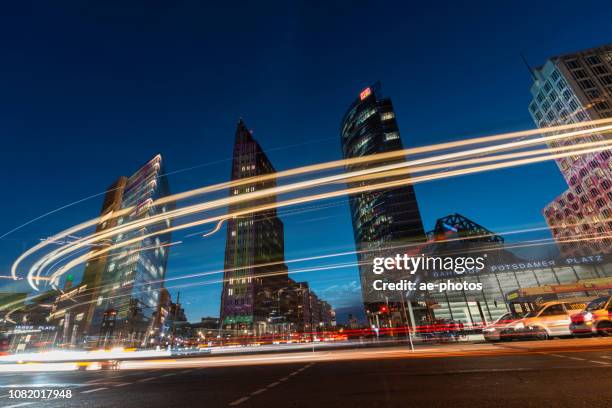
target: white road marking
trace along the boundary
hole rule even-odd
[[[176,373],[167,373],[169,374],[165,374],[160,377],[167,377],[176,375]]]
[[[313,365],[315,363],[311,363],[293,372],[287,376],[280,379],[276,382],[270,384],[264,388],[259,389],[253,392],[248,396],[238,399],[230,403],[229,406],[235,406],[240,404],[246,401],[252,397],[260,394],[272,388],[278,386],[282,382],[286,381],[292,376],[296,375],[303,370]]]
[[[241,403],[246,401],[251,397],[243,397],[230,403],[229,406],[235,406],[241,404]]]
[[[33,404],[33,402],[25,402],[17,404],[16,404],[5,407],[6,408],[15,408],[24,406]]]
[[[561,358],[565,358],[574,360],[579,361],[587,361],[587,360],[583,358],[569,356],[556,354],[552,353],[541,353],[543,354]],[[610,363],[605,361],[589,360],[588,361],[589,362],[604,365],[610,365]],[[604,358],[610,358],[612,357],[602,356]]]
[[[108,389],[107,387],[102,387],[93,389],[89,390],[83,391],[80,393],[84,394],[91,393],[103,390]]]
[[[608,359],[612,359],[612,356],[599,356],[602,358]]]
[[[142,379],[136,381],[138,382],[145,382],[153,380],[159,377],[147,377],[149,378],[146,378]]]
[[[251,392],[251,396],[254,396],[266,391],[268,389],[264,388],[262,388],[258,390],[253,392],[252,394]]]
[[[133,383],[127,382],[123,383],[120,383],[113,386],[115,387],[121,387],[132,384]]]

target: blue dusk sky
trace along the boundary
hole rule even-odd
[[[530,77],[520,57],[521,51],[533,66],[541,65],[548,57],[608,43],[612,38],[612,8],[608,2],[524,1],[505,2],[475,1],[469,6],[456,2],[372,2],[352,1],[256,2],[138,1],[104,2],[82,1],[5,3],[0,18],[0,162],[2,201],[0,215],[0,235],[42,214],[103,191],[120,175],[129,175],[155,154],[162,153],[173,193],[228,180],[236,120],[242,116],[278,170],[341,158],[338,127],[343,114],[362,89],[379,79],[384,94],[392,98],[404,146],[409,147],[534,127],[528,113]],[[458,211],[494,231],[545,226],[540,210],[567,187],[554,163],[546,163],[419,184],[415,187],[425,227],[431,229],[436,218]],[[300,213],[280,212],[285,225],[286,259],[355,249],[346,198]],[[0,275],[7,275],[15,258],[42,238],[98,215],[102,202],[100,195],[38,220],[0,239]],[[172,249],[167,274],[171,278],[222,268],[225,236],[222,231],[208,238],[192,237]],[[361,300],[356,267],[292,274],[295,279],[308,281],[318,294],[340,310],[354,310]],[[185,286],[180,293],[190,321],[219,313],[220,284],[191,279],[173,281]],[[23,290],[23,286],[2,278],[0,291]],[[290,271],[318,264],[290,264]],[[328,263],[355,261],[352,255]]]

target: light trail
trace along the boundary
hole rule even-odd
[[[498,141],[531,136],[538,134],[544,134],[585,127],[612,123],[612,118],[576,123],[545,128],[541,128],[462,140],[437,144],[421,147],[404,149],[395,151],[339,160],[316,164],[259,176],[226,182],[181,193],[161,198],[154,203],[156,205],[179,200],[210,192],[248,184],[299,175],[342,167],[348,167],[354,165],[405,157],[411,155],[424,153]],[[581,134],[590,134],[609,130],[609,127],[605,127],[588,129],[582,133],[577,134],[571,133],[557,135],[553,140],[577,136]],[[531,144],[521,140],[521,146],[527,146]]]
[[[305,258],[283,262],[277,262],[247,266],[236,268],[213,271],[161,280],[149,282],[145,285],[185,279],[196,277],[210,276],[228,271],[269,266],[280,265],[287,263],[306,260],[330,258],[339,254],[329,254],[320,256]],[[554,244],[555,240],[552,238],[545,238],[543,239],[526,241],[514,244],[501,246],[494,243],[488,243],[478,248],[473,249],[472,252],[482,252],[487,251],[487,253],[515,248],[523,248]],[[312,272],[345,268],[371,264],[371,261],[361,261],[359,262],[348,262],[296,269],[292,270],[292,274]],[[222,278],[197,282],[165,286],[168,289],[180,289],[190,287],[210,285],[227,282],[232,278]],[[612,238],[612,235],[602,236],[596,234],[590,233],[588,234],[579,234],[561,241],[563,243],[582,242],[602,239],[603,238]],[[61,316],[66,312],[83,305],[97,302],[99,300],[95,299],[85,302],[81,302],[77,305],[70,306],[52,313],[50,317]],[[256,274],[256,277],[263,278],[286,275],[284,268],[277,271]],[[445,256],[457,254],[464,254],[466,251],[458,250],[451,250],[437,253],[438,256]],[[437,244],[433,242],[421,243],[409,245],[401,245],[396,248],[408,249],[407,247],[414,246],[418,247],[427,244]],[[105,300],[114,299],[130,296],[130,294],[121,294],[119,295],[109,296],[104,298]],[[438,243],[444,244],[454,241],[459,241],[466,238],[457,238],[450,240],[446,240]],[[460,278],[466,276],[462,274],[457,274],[456,278]],[[357,252],[347,252],[343,255],[349,255]],[[484,237],[497,234],[485,234],[481,236]],[[479,236],[468,237],[473,240]],[[377,250],[371,250],[359,252],[372,252]]]
[[[577,145],[563,146],[552,148],[548,148],[525,151],[520,152],[481,157],[470,159],[446,163],[442,163],[424,166],[418,166],[411,168],[405,168],[375,173],[363,176],[354,177],[341,181],[348,183],[378,179],[434,170],[446,168],[452,168],[483,163],[500,161],[517,158],[534,156],[566,151],[574,151],[579,148],[602,146],[611,146],[611,141],[598,141],[594,142],[581,143]]]
[[[448,154],[409,162],[405,162],[336,175],[274,188],[215,201],[203,204],[196,205],[125,224],[119,227],[92,235],[53,252],[35,263],[31,270],[42,269],[47,265],[47,261],[68,252],[110,236],[161,221],[163,219],[176,218],[213,208],[234,203],[251,200],[269,195],[292,191],[377,172],[386,171],[434,161],[438,161],[512,148],[516,148],[545,143],[554,140],[599,132],[608,132],[612,126],[605,126],[599,128],[583,130],[550,136],[532,140],[527,140]],[[406,151],[391,152],[380,155],[344,160],[305,167],[253,178],[234,181],[178,194],[164,198],[154,203],[156,205],[190,196],[201,194],[205,191],[214,191],[218,189],[243,184],[250,184],[254,182],[312,171],[343,165],[387,159],[393,155],[405,155],[407,151],[415,149],[406,149]],[[440,146],[457,146],[478,143],[486,140],[497,139],[502,139],[537,133],[546,133],[564,128],[573,128],[586,126],[600,121],[595,122],[567,125],[559,127],[526,131],[430,146],[416,149],[422,151],[434,150]],[[54,238],[59,238],[103,221],[103,217],[88,221],[56,235]],[[18,265],[28,256],[44,247],[46,243],[42,243],[23,253],[15,262],[10,273],[15,277]],[[107,219],[114,218],[126,213],[131,209],[125,209],[116,213],[105,216]]]
[[[359,175],[368,174],[400,168],[422,163],[481,153],[486,149],[494,151],[499,149],[500,146],[475,149],[475,150],[413,161],[400,163],[327,177],[320,179],[292,184],[287,186],[277,187],[215,201],[203,204],[194,205],[186,208],[164,213],[159,215],[147,218],[143,220],[121,225],[112,229],[92,235],[87,241],[82,241],[72,245],[74,249],[66,248],[56,250],[51,256],[56,258],[58,253],[64,253],[82,246],[92,244],[98,240],[112,236],[116,234],[125,232],[161,221],[165,219],[178,217],[238,202],[246,201],[267,196],[328,183],[341,180]],[[582,135],[592,130],[585,131],[573,132],[570,136]],[[551,136],[547,138],[568,137],[568,134]],[[518,143],[522,146],[526,143],[532,141],[523,141],[523,142],[514,142],[514,147]],[[32,269],[37,269],[41,268],[41,264],[35,264]],[[610,130],[612,126],[604,130]]]
[[[150,282],[149,283],[157,283],[199,277],[221,273],[228,271],[277,265],[296,262],[329,258],[339,256],[356,254],[358,251],[351,251],[337,254],[326,254],[317,256],[264,264],[250,265],[229,269],[213,271]],[[498,251],[513,248],[520,248],[554,244],[553,238],[546,238],[544,239],[527,241],[511,245],[501,246],[491,243],[489,247],[483,246],[477,249],[479,251]],[[353,262],[332,264],[315,267],[297,269],[292,271],[292,273],[302,273],[334,269],[339,269],[369,264],[370,262],[367,261],[363,262]],[[590,241],[605,238],[611,238],[612,236],[600,236],[594,233],[586,234],[573,235],[574,239],[570,238],[559,241],[564,243]],[[519,230],[494,234],[484,234],[477,236],[463,238],[447,239],[443,243],[467,239],[475,239],[495,235],[503,235],[540,230],[547,228],[531,228],[533,229]],[[222,279],[169,286],[167,288],[172,289],[208,285],[229,281],[223,277]],[[90,301],[80,303],[55,312],[53,315],[64,313],[80,305],[97,302],[99,300],[95,299]],[[406,249],[411,246],[422,246],[425,244],[435,244],[435,241],[426,243],[418,243],[407,245],[406,244],[393,247],[387,249],[399,248]],[[257,277],[269,277],[283,275],[287,272],[283,271],[279,272],[274,272],[263,274],[258,274]],[[19,309],[15,309],[8,312],[5,318],[9,321],[15,323],[9,316]],[[459,253],[458,251],[448,251],[438,254],[442,256]],[[114,295],[104,299],[114,299],[124,297],[129,295]],[[4,307],[7,308],[21,301],[17,301]],[[366,250],[361,252],[371,252],[376,250]],[[33,299],[37,296],[32,296],[25,300]],[[577,225],[581,225],[585,223],[578,223]],[[101,285],[101,289],[106,285]],[[580,238],[586,236],[588,238]]]
[[[595,152],[603,150],[600,146],[592,149],[575,150],[569,152],[524,159],[451,171],[416,177],[412,177],[386,182],[351,188],[293,199],[233,212],[227,214],[183,224],[147,234],[119,243],[107,248],[92,251],[88,254],[75,259],[69,262],[53,275],[54,281],[67,271],[84,262],[91,257],[133,244],[143,239],[166,233],[180,230],[212,222],[216,222],[236,216],[240,216],[286,206],[351,194],[390,188],[410,184],[467,174],[534,163],[554,159]]]
[[[119,246],[126,246],[136,242],[140,239],[135,239],[131,241],[127,241],[123,243],[118,245]],[[77,265],[85,260],[86,260],[87,255],[86,257],[80,260],[77,259],[74,264],[75,265],[69,265],[66,267],[72,267]],[[273,207],[266,206],[262,209],[255,210],[255,211],[259,211],[265,209],[269,209],[274,208],[275,205],[271,206]],[[168,230],[173,230],[185,228],[187,228],[183,226],[178,226],[180,227],[174,227]],[[203,223],[212,222],[209,220],[204,220],[202,221],[197,222],[199,223]],[[242,214],[239,214],[233,213],[235,214],[230,214],[227,216],[233,216],[231,215],[237,216]],[[244,214],[249,213],[251,213],[253,210],[243,213]],[[152,235],[155,235],[164,232],[159,232],[154,234]],[[100,253],[99,252],[99,251],[95,253],[96,254]],[[106,249],[105,252],[110,249]],[[93,252],[91,256],[94,256]],[[192,224],[188,227],[193,226]]]
[[[220,230],[225,220],[220,220],[214,229],[202,235],[202,237],[206,237],[210,236],[214,234]]]

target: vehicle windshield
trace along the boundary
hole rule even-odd
[[[594,300],[589,303],[585,310],[588,311],[593,311],[598,310],[604,308],[606,303],[608,299],[608,297],[602,297]]]
[[[513,320],[512,317],[511,313],[506,313],[498,318],[494,323],[495,324],[504,324],[508,322],[509,320]]]
[[[527,318],[536,317],[539,313],[546,305],[538,305],[534,310],[527,313],[522,317]]]

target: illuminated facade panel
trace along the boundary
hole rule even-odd
[[[598,152],[557,159],[557,164],[569,188],[544,208],[543,213],[553,235],[563,253],[568,256],[610,252],[612,245],[610,237],[612,229],[612,150],[606,150]],[[533,70],[534,82],[531,88],[533,99],[529,106],[530,113],[537,126],[544,127],[612,117],[612,46],[606,46],[551,58],[543,66]],[[589,142],[609,140],[610,135],[592,134],[588,138],[566,139],[549,144],[552,148],[577,144],[581,142]]]

